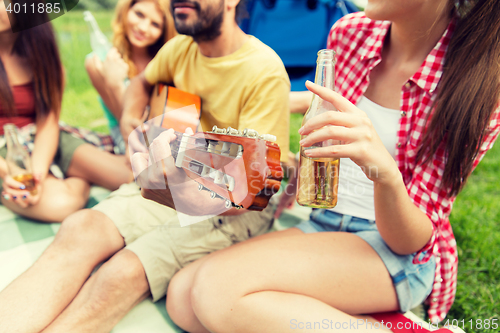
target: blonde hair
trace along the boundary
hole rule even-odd
[[[129,66],[129,78],[132,78],[138,74],[139,74],[137,68],[131,59],[131,46],[127,36],[126,21],[127,15],[130,8],[137,3],[143,1],[149,1],[155,3],[157,7],[163,14],[163,32],[157,42],[148,47],[148,52],[151,57],[154,57],[161,47],[169,40],[177,34],[175,27],[173,18],[170,11],[170,0],[120,0],[117,5],[115,12],[115,16],[112,23],[113,33],[113,44],[122,56],[124,60]]]

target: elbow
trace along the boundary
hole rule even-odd
[[[417,252],[421,249],[424,247],[413,246],[409,246],[409,244],[400,244],[399,246],[395,245],[390,246],[388,243],[388,247],[392,250],[391,251],[400,256],[403,256],[410,255]]]
[[[432,227],[429,233],[425,231],[417,235],[413,235],[410,239],[406,239],[402,237],[391,242],[385,241],[387,245],[395,254],[403,256],[412,254],[416,253],[420,251],[428,244],[431,239],[432,235]]]

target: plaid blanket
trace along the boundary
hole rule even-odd
[[[61,121],[59,123],[59,129],[85,141],[97,147],[102,150],[112,153],[114,152],[114,147],[112,138],[109,135],[95,132],[85,128],[71,126]],[[23,145],[26,150],[31,153],[34,148],[34,142],[36,131],[36,125],[32,123],[18,129],[18,139],[20,144]],[[6,140],[2,134],[0,137],[0,149],[6,145]]]
[[[60,223],[41,223],[18,216],[0,204],[0,291],[32,265],[52,241],[60,226]],[[134,333],[138,332],[145,333],[175,333],[183,331],[173,323],[166,311],[164,298],[154,304],[150,299],[146,299],[138,305],[119,322],[111,332],[116,333]],[[307,218],[310,211],[306,208],[297,205],[293,211],[285,211],[279,221],[275,223],[273,230],[281,230],[294,225],[302,219]],[[99,187],[92,186],[87,208],[90,208],[109,195],[109,191]]]

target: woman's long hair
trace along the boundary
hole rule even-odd
[[[131,59],[131,46],[127,36],[127,22],[126,22],[128,11],[132,6],[141,1],[150,1],[155,3],[157,7],[163,14],[163,32],[162,34],[156,43],[148,47],[148,52],[151,57],[154,57],[161,47],[169,40],[177,34],[175,27],[173,18],[170,11],[170,0],[120,0],[117,5],[115,13],[115,17],[112,24],[114,34],[113,39],[113,43],[125,61],[129,66],[129,78],[131,78],[138,74],[137,68]]]
[[[12,53],[17,55],[25,60],[33,75],[33,79],[37,116],[46,116],[52,111],[59,115],[61,109],[64,81],[62,65],[54,33],[52,27],[46,14],[37,12],[31,15],[21,14],[14,17],[15,23],[19,27],[25,27],[32,26],[34,22],[48,22],[39,25],[32,28],[20,31],[13,46]],[[15,115],[15,106],[11,88],[9,84],[5,68],[0,59],[0,101],[4,109],[6,109],[8,115]],[[14,0],[13,3],[20,3],[21,5],[27,1],[19,0]],[[38,3],[38,1],[30,0],[32,2]]]
[[[442,181],[443,187],[451,197],[457,195],[463,187],[473,168],[474,160],[477,156],[486,133],[492,114],[498,105],[500,96],[500,6],[496,0],[450,0],[449,4],[453,14],[459,16],[456,28],[450,42],[446,55],[443,74],[438,86],[435,109],[423,138],[423,143],[417,155],[417,161],[429,163],[443,141],[445,145],[446,163]]]

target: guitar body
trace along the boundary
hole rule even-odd
[[[260,136],[254,130],[246,130],[242,133],[234,129],[218,129],[214,126],[212,132],[196,133],[201,113],[201,101],[200,97],[180,90],[159,82],[154,88],[151,96],[148,122],[151,130],[159,133],[163,130],[173,128],[179,140],[171,143],[171,148],[177,167],[183,168],[187,175],[199,183],[199,189],[210,191],[211,197],[225,200],[226,208],[234,207],[260,211],[266,207],[270,198],[279,190],[283,174],[280,162],[280,147],[272,141],[269,135]],[[188,127],[192,129],[195,134],[191,136],[183,134]]]
[[[157,83],[154,88],[150,98],[150,110],[147,119],[152,120],[156,126],[168,129],[172,128],[176,131],[183,133],[189,127],[196,132],[201,114],[201,100],[199,96],[185,92],[174,87],[161,83]],[[187,107],[194,105],[194,108]]]

